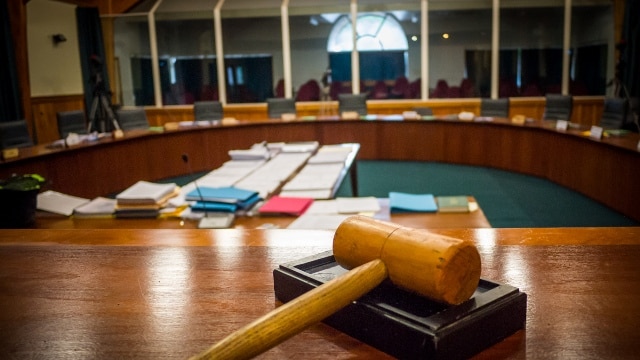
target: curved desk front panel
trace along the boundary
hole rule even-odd
[[[19,158],[0,162],[0,178],[5,178],[14,173],[39,173],[49,180],[48,188],[65,193],[88,198],[119,192],[139,180],[154,180],[188,174],[191,170],[182,160],[182,154],[188,154],[193,172],[213,170],[229,159],[228,150],[242,149],[262,141],[302,141],[317,140],[322,144],[361,143],[358,159],[432,161],[490,167],[542,177],[586,195],[640,222],[640,184],[640,154],[637,150],[638,134],[594,140],[577,130],[556,131],[552,124],[539,122],[515,125],[505,121],[480,122],[449,120],[419,121],[399,121],[383,117],[376,120],[340,120],[333,118],[310,121],[254,121],[227,126],[196,127],[159,133],[147,131],[128,133],[121,139],[103,139],[94,143],[66,149],[49,149],[42,145],[22,150]]]

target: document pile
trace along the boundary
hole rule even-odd
[[[417,194],[398,192],[389,192],[390,212],[436,212],[438,209],[435,198],[433,194]]]
[[[250,190],[229,186],[224,187],[197,187],[185,195],[185,200],[195,202],[191,207],[192,211],[231,212],[235,212],[239,210],[247,210],[254,206],[261,198],[257,191]]]
[[[116,196],[115,214],[116,218],[157,218],[161,211],[167,204],[169,200],[179,194],[180,188],[174,183],[168,183],[164,184],[145,181],[139,181]]]

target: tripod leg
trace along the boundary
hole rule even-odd
[[[95,125],[97,111],[98,109],[98,104],[99,106],[98,100],[95,96],[92,101],[92,103],[89,115],[89,123],[87,131],[87,133],[91,133],[93,129],[94,130],[98,130],[96,124]]]
[[[109,119],[111,123],[114,128],[114,130],[120,130],[120,127],[110,106],[108,100],[105,95],[100,95],[100,100],[106,115]]]

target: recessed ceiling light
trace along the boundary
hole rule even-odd
[[[442,36],[444,39],[448,39],[449,38],[449,34],[447,33],[443,33]]]

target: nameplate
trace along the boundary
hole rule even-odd
[[[281,116],[281,120],[284,121],[292,121],[296,120],[296,114],[292,113],[283,113]]]
[[[516,115],[512,117],[511,122],[514,124],[516,124],[520,125],[524,124],[526,119],[524,115]]]
[[[473,120],[475,116],[473,112],[469,112],[463,111],[458,114],[458,119],[464,121],[471,121]]]
[[[19,149],[17,148],[10,148],[6,149],[3,149],[2,152],[2,158],[4,159],[8,159],[15,158],[19,156]]]
[[[557,120],[556,125],[556,130],[562,131],[566,131],[567,130],[569,126],[569,122],[566,120]]]
[[[112,132],[112,135],[114,139],[119,139],[124,137],[124,134],[122,130],[121,129],[117,129]]]
[[[420,115],[415,111],[405,111],[402,113],[402,117],[405,119],[415,120],[420,119]]]
[[[232,117],[226,117],[222,119],[221,122],[222,125],[231,125],[239,123],[237,122],[239,121]]]
[[[342,119],[347,120],[354,120],[359,119],[359,115],[358,112],[354,111],[344,111],[346,112],[342,112],[341,117]]]
[[[179,127],[179,123],[175,122],[168,122],[164,124],[164,129],[167,130],[177,130]]]
[[[603,128],[598,126],[595,126],[595,125],[591,127],[589,137],[593,139],[599,140],[602,138],[603,132]]]

